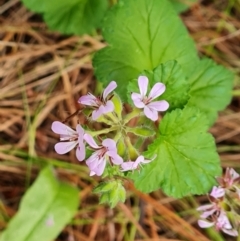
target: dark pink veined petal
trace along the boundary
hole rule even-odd
[[[85,132],[83,128],[81,127],[82,126],[78,124],[76,128],[76,130],[79,136],[83,136]]]
[[[68,136],[76,135],[77,133],[77,132],[66,125],[58,121],[54,121],[52,124],[52,128],[51,126],[52,131],[56,133],[61,135]]]
[[[56,144],[54,148],[55,148],[55,151],[59,154],[64,154],[72,150],[78,143],[78,141],[71,141],[69,142],[60,142]]]
[[[139,76],[138,79],[138,84],[141,96],[144,97],[145,97],[147,92],[148,86],[148,78],[145,76]]]
[[[90,170],[94,170],[97,166],[99,161],[99,158],[98,151],[94,152],[86,161],[86,163]]]
[[[117,152],[113,151],[108,151],[106,154],[110,157],[111,157],[112,162],[116,165],[119,165],[123,163],[123,161],[122,157],[117,154]]]
[[[134,105],[138,108],[144,108],[145,105],[142,100],[137,100],[137,99],[133,101]]]
[[[112,101],[110,100],[108,100],[105,105],[100,106],[101,110],[103,113],[103,114],[107,114],[107,113],[115,111],[114,110],[114,105]]]
[[[127,171],[136,169],[136,168],[134,164],[136,162],[128,161],[130,162],[125,162],[121,164],[121,165],[122,170],[120,171]]]
[[[212,204],[205,204],[207,205],[203,205],[197,208],[196,210],[199,211],[205,211],[211,209],[216,205]]]
[[[223,187],[218,187],[214,186],[210,194],[211,196],[217,199],[224,196],[225,194],[225,189],[221,188]]]
[[[214,222],[210,222],[203,220],[198,220],[198,225],[202,228],[206,228],[214,226]]]
[[[105,89],[103,93],[103,99],[106,100],[107,96],[117,87],[117,83],[115,81],[111,81],[107,87]]]
[[[205,219],[211,215],[218,210],[216,209],[211,209],[213,210],[206,211],[201,214],[200,217]]]
[[[156,101],[152,102],[147,105],[148,107],[157,111],[166,111],[169,107],[169,103],[167,101],[163,100],[159,101]]]
[[[147,118],[151,119],[152,121],[156,121],[158,118],[158,113],[157,111],[153,109],[148,107],[148,105],[144,107],[144,114],[145,114]]]
[[[83,161],[84,160],[86,155],[85,146],[83,142],[81,144],[80,142],[78,146],[77,147],[76,152],[76,156],[79,161]]]
[[[101,147],[97,145],[97,144],[91,135],[87,134],[85,134],[84,137],[84,139],[92,148],[97,149],[101,148]]]
[[[106,164],[106,160],[105,159],[101,159],[103,160],[99,161],[98,166],[93,170],[96,174],[97,176],[101,176],[103,174]]]
[[[234,180],[238,178],[239,176],[240,178],[240,175],[232,168],[230,168],[229,171],[230,176],[232,180]]]
[[[89,94],[80,97],[78,101],[80,103],[84,105],[93,106],[98,106],[97,103],[97,98],[93,95],[91,93],[87,93]]]
[[[107,148],[108,148],[109,152],[111,149],[111,151],[115,151],[116,152],[117,151],[116,146],[116,142],[112,139],[108,138],[104,140],[103,139],[102,145]]]
[[[151,90],[149,94],[149,97],[147,97],[152,99],[152,100],[158,97],[163,93],[164,93],[164,92],[166,88],[164,84],[162,83],[156,83]]]
[[[103,113],[101,109],[99,107],[98,109],[93,111],[92,114],[92,118],[93,120],[97,120]]]

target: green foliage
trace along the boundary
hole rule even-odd
[[[169,61],[156,67],[153,71],[144,71],[141,75],[147,76],[149,80],[149,92],[155,83],[160,82],[164,83],[166,86],[166,90],[157,100],[167,100],[170,106],[168,111],[177,108],[183,108],[187,102],[189,98],[189,94],[188,94],[190,87],[189,83],[186,79],[180,66],[177,62],[173,60],[174,61]],[[139,93],[138,82],[135,80],[129,82],[128,86],[129,98],[129,102],[131,103],[130,93],[135,92]]]
[[[230,102],[232,97],[233,79],[233,74],[228,70],[222,66],[215,64],[212,60],[208,59],[202,59],[199,63],[189,76],[189,80],[191,85],[190,94],[191,96],[188,105],[197,107],[201,110],[207,115],[210,125],[213,124],[217,117],[217,111],[223,110]]]
[[[94,188],[93,192],[96,193],[100,194],[100,203],[105,203],[109,205],[110,205],[111,208],[115,207],[118,203],[119,202],[125,202],[126,196],[126,191],[122,184],[123,183],[119,180],[110,180],[112,181],[108,181],[100,183],[97,187]]]
[[[37,179],[25,194],[21,201],[19,211],[10,221],[6,230],[1,234],[0,241],[37,241],[41,240],[48,241],[55,239],[60,232],[71,219],[77,210],[79,199],[78,190],[75,188],[65,183],[57,181],[52,169],[47,166],[39,175]]]
[[[126,88],[128,81],[137,78],[139,74],[146,70],[152,70],[157,67],[160,63],[175,59],[180,64],[184,71],[194,68],[195,64],[198,59],[193,41],[189,37],[185,27],[179,19],[176,13],[172,8],[171,4],[166,0],[120,0],[104,18],[102,31],[105,39],[110,45],[96,53],[93,62],[97,78],[104,83],[114,80],[118,83],[118,87],[117,91],[121,97],[126,97]]]
[[[129,176],[135,181],[136,186],[140,191],[149,192],[162,188],[166,194],[177,198],[192,194],[202,194],[207,192],[215,184],[215,177],[220,175],[221,171],[219,158],[216,152],[215,144],[211,134],[207,133],[207,122],[205,116],[197,108],[187,107],[182,110],[178,109],[166,114],[160,124],[159,133],[159,137],[150,145],[144,155],[148,158],[157,157],[152,162],[144,166],[140,173],[135,172]]]
[[[140,127],[127,127],[126,131],[134,134],[137,136],[143,137],[145,138],[150,137],[154,135],[155,135],[155,131],[147,127],[142,126]]]
[[[26,7],[30,9],[31,11],[42,14],[45,22],[46,22],[50,29],[58,31],[64,34],[72,34],[81,35],[87,33],[92,33],[96,27],[99,27],[99,24],[105,13],[108,7],[108,0],[67,0],[69,1],[61,0],[40,0],[42,1],[34,0],[22,0]]]

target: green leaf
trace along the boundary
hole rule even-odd
[[[156,67],[153,71],[144,71],[141,75],[147,76],[149,80],[149,86],[148,91],[152,88],[155,83],[160,82],[164,83],[166,86],[166,91],[156,100],[167,100],[170,105],[168,111],[172,110],[176,108],[183,108],[187,102],[189,98],[189,94],[188,94],[190,87],[189,83],[186,79],[185,75],[184,75],[180,65],[176,61],[172,60],[174,61],[169,61]],[[139,89],[138,85],[137,80],[129,81],[128,87],[129,97],[129,102],[131,103],[130,93],[135,92],[139,93]]]
[[[128,81],[137,78],[140,73],[145,70],[152,70],[160,64],[170,60],[176,59],[184,71],[194,67],[198,59],[192,39],[189,37],[185,27],[180,20],[168,0],[121,0],[115,5],[104,19],[103,24],[103,36],[110,45],[96,53],[93,62],[97,78],[104,83],[108,83],[114,79],[118,84],[117,91],[121,97],[126,97],[126,89]]]
[[[72,34],[81,35],[87,33],[91,33],[97,27],[99,27],[99,23],[103,17],[108,7],[108,0],[70,0],[66,1],[52,0],[40,0],[42,1],[34,0],[21,0],[31,11],[38,13],[43,14],[43,17],[50,29],[59,31],[64,34]]]
[[[126,131],[134,134],[138,136],[144,137],[147,138],[152,136],[156,134],[155,131],[147,127],[141,126],[143,127],[126,127]]]
[[[19,210],[15,216],[10,221],[6,229],[2,234],[0,240],[3,241],[37,241],[41,240],[48,241],[54,240],[67,223],[69,222],[77,210],[79,199],[78,190],[75,188],[67,184],[57,180],[51,168],[46,167],[40,174],[32,186],[31,186],[22,199]]]
[[[232,97],[233,79],[233,74],[228,70],[222,66],[218,65],[209,59],[202,59],[199,63],[190,76],[189,79],[191,85],[190,94],[191,96],[188,105],[197,107],[206,114],[209,120],[210,125],[213,124],[217,117],[217,111],[223,110],[230,102]]]
[[[219,158],[217,154],[213,137],[207,132],[207,122],[205,116],[197,108],[187,107],[182,110],[178,109],[166,114],[160,124],[159,132],[159,136],[152,144],[148,146],[148,151],[143,154],[148,158],[156,157],[151,163],[144,165],[140,173],[136,172],[129,175],[135,182],[136,187],[143,192],[150,192],[162,188],[166,194],[177,198],[192,194],[203,194],[208,192],[215,182],[215,177],[220,175],[221,171]]]
[[[173,6],[176,11],[176,12],[180,13],[186,11],[188,9],[189,9],[190,6],[197,2],[197,0],[170,0],[170,2],[171,2]]]

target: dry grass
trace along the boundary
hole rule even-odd
[[[52,133],[50,127],[53,120],[63,120],[78,109],[77,100],[81,94],[85,94],[90,89],[95,90],[95,85],[91,61],[92,54],[104,46],[99,36],[68,37],[48,31],[43,22],[39,18],[28,11],[20,4],[19,0],[12,0],[8,1],[0,0],[0,127],[0,194],[1,202],[0,229],[6,227],[7,222],[16,212],[20,200],[30,182],[35,178],[40,166],[51,161],[57,168],[61,178],[76,184],[81,188],[81,206],[72,224],[65,228],[57,240],[66,241],[117,240],[172,241],[187,240],[194,241],[221,240],[215,236],[213,232],[206,233],[198,228],[196,224],[197,216],[195,209],[199,204],[205,201],[206,197],[193,197],[177,200],[167,197],[159,191],[155,192],[150,195],[142,194],[129,184],[128,201],[124,204],[120,204],[112,210],[103,205],[98,205],[98,197],[90,193],[97,180],[89,179],[87,169],[76,161],[74,153],[70,153],[69,156],[59,156],[52,150],[57,136]],[[235,5],[226,13],[230,1],[206,1],[205,5],[197,4],[182,17],[196,43],[200,54],[209,56],[217,62],[222,64],[236,73],[235,88],[231,105],[221,113],[217,123],[210,129],[216,139],[223,167],[229,166],[236,168],[240,168],[240,55],[240,4],[236,1]],[[76,124],[76,117],[69,121],[70,126]],[[224,235],[223,240],[235,240]]]

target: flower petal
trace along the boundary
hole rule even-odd
[[[107,86],[103,92],[103,99],[106,100],[107,96],[117,87],[117,83],[115,81],[111,81],[108,86]]]
[[[97,120],[102,114],[103,116],[103,112],[101,108],[97,108],[99,109],[93,111],[92,114],[92,118],[93,120]]]
[[[144,97],[145,97],[147,92],[148,86],[148,78],[145,76],[139,76],[138,79],[138,84],[141,96]]]
[[[127,171],[136,169],[135,165],[134,167],[134,162],[130,161],[129,162],[125,162],[121,164],[121,166],[122,170],[120,171]]]
[[[83,136],[85,132],[83,128],[82,129],[81,125],[78,124],[76,127],[76,130],[79,136]]]
[[[156,83],[151,90],[149,94],[149,97],[147,97],[152,99],[152,100],[158,97],[165,92],[166,88],[166,86],[162,83]]]
[[[214,207],[216,205],[212,204],[205,204],[207,205],[203,205],[197,208],[196,210],[199,211],[205,211],[210,209]]]
[[[214,226],[214,222],[210,222],[203,220],[198,220],[198,225],[202,228],[206,228]]]
[[[119,165],[123,163],[123,161],[122,157],[117,154],[117,152],[113,151],[108,151],[106,154],[110,157],[111,157],[112,162],[116,165]]]
[[[222,231],[227,234],[231,236],[238,236],[238,234],[237,230],[233,229],[230,230],[228,229],[223,228]]]
[[[112,139],[108,138],[102,141],[102,145],[107,148],[109,149],[107,150],[111,150],[116,152],[117,151],[116,146],[116,142]]]
[[[51,128],[53,132],[57,133],[58,134],[66,135],[67,136],[71,136],[77,134],[77,132],[71,128],[64,124],[58,121],[54,121],[52,124]]]
[[[84,135],[84,139],[92,148],[97,149],[99,149],[101,147],[97,145],[97,144],[91,135],[87,134]]]
[[[222,187],[218,187],[214,186],[210,194],[211,196],[217,199],[224,196],[225,195],[225,191]]]
[[[113,102],[110,100],[108,101],[107,101],[105,105],[101,105],[99,109],[101,108],[101,111],[104,113],[102,114],[106,114],[110,112],[113,112],[115,107],[114,106]]]
[[[60,142],[56,144],[54,148],[55,148],[55,151],[59,154],[64,154],[72,150],[78,143],[78,141],[71,141],[69,142]]]
[[[167,101],[163,100],[159,101],[152,102],[147,105],[148,107],[157,111],[166,111],[169,107],[169,103]]]
[[[133,92],[131,95],[132,100],[135,101],[135,100],[142,101],[142,97],[141,94]]]
[[[79,161],[83,161],[84,160],[86,155],[85,146],[83,142],[81,144],[80,142],[76,150],[76,156]]]
[[[106,160],[107,159],[103,158],[99,160],[97,164],[93,169],[91,167],[90,170],[93,171],[97,176],[101,176],[103,174],[106,164]]]
[[[144,108],[145,106],[146,105],[142,102],[144,101],[138,100],[134,100],[133,102],[136,107],[139,108]]]
[[[153,121],[156,121],[158,118],[158,114],[156,110],[152,109],[147,106],[144,107],[144,112],[145,116]]]
[[[80,97],[78,101],[78,103],[85,105],[92,106],[98,106],[97,103],[97,98],[93,95],[91,93],[87,93],[89,94]]]

